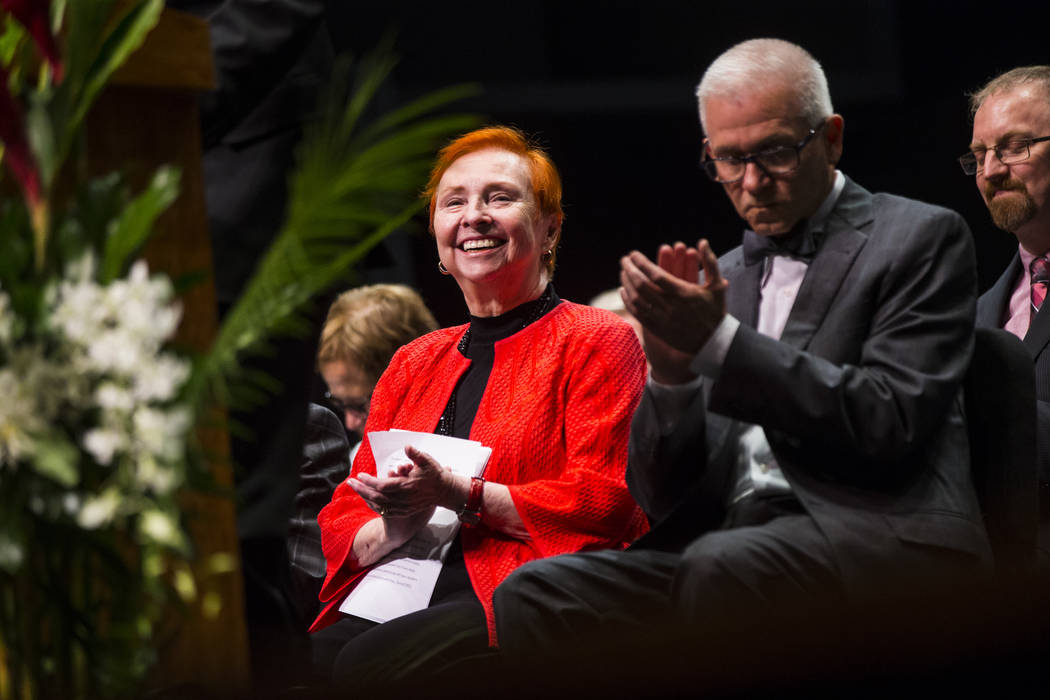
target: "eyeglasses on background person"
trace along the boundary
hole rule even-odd
[[[1026,161],[1031,157],[1030,148],[1032,144],[1050,140],[1050,136],[1036,138],[1014,139],[989,148],[981,148],[965,153],[957,159],[965,175],[974,175],[983,169],[987,152],[991,150],[1002,164],[1009,165]]]
[[[361,399],[352,399],[342,400],[333,395],[330,391],[325,391],[324,396],[325,400],[335,409],[341,413],[351,413],[363,418],[367,416],[370,405],[370,397]]]

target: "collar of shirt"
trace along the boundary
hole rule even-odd
[[[1018,247],[1019,255],[1023,270],[1023,282],[1026,287],[1031,287],[1031,263],[1038,255],[1031,253],[1019,243]]]
[[[765,259],[761,288],[757,330],[765,335],[779,339],[785,326],[796,296],[800,288],[810,263],[806,260],[781,256],[770,256]],[[822,231],[827,218],[840,196],[845,184],[845,176],[836,169],[834,185],[825,199],[807,222],[806,227],[807,234]]]

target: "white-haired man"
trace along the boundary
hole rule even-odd
[[[1038,541],[1040,565],[1050,570],[1050,304],[1043,304],[1050,281],[1050,66],[1029,66],[1012,69],[992,80],[971,96],[973,131],[970,149],[959,160],[965,173],[976,176],[976,183],[996,226],[1017,236],[1019,250],[993,287],[979,298],[976,323],[978,327],[1003,328],[1021,338],[1035,362],[1037,409],[1037,453],[1039,480],[1040,524]]]
[[[661,246],[655,263],[635,250],[620,261],[623,301],[643,326],[651,377],[632,425],[628,482],[654,528],[627,552],[599,552],[537,561],[518,569],[496,593],[499,642],[513,656],[602,631],[640,631],[663,619],[716,641],[756,633],[781,613],[828,605],[870,604],[895,591],[927,591],[952,576],[954,581],[980,579],[991,558],[970,476],[966,434],[957,396],[972,352],[976,279],[971,238],[965,223],[955,212],[890,195],[869,193],[836,169],[843,147],[843,117],[833,113],[824,72],[806,50],[785,41],[761,38],[733,46],[708,68],[697,90],[704,133],[704,169],[725,191],[748,226],[741,246],[716,259],[707,242]]]

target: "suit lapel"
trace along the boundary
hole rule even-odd
[[[757,324],[759,293],[763,264],[759,262],[749,265],[745,264],[742,255],[737,255],[733,260],[721,273],[729,283],[727,298],[727,307],[728,313],[745,325],[754,328]]]
[[[1045,303],[1032,321],[1028,331],[1023,339],[1023,343],[1027,348],[1034,359],[1038,358],[1050,341],[1050,303]]]
[[[1021,266],[1020,256],[1016,253],[1014,258],[993,286],[979,299],[977,308],[976,323],[977,327],[994,328],[1002,328],[1003,320],[1006,316],[1010,298],[1018,278],[1022,271]]]
[[[1003,319],[1006,318],[1011,297],[1019,277],[1023,272],[1019,253],[1013,259],[993,286],[979,299],[976,321],[977,327],[1001,328]],[[1023,342],[1033,359],[1037,359],[1050,341],[1050,305],[1045,305],[1033,319],[1028,331],[1024,337]]]
[[[859,229],[873,221],[872,197],[870,193],[847,178],[846,185],[824,224],[824,240],[807,271],[786,323],[781,340],[801,349],[805,348],[822,323],[836,295],[868,237]]]

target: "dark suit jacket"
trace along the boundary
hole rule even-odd
[[[733,478],[740,421],[762,425],[779,464],[797,497],[828,538],[847,592],[858,590],[871,570],[886,569],[906,544],[967,552],[989,562],[988,544],[970,477],[968,447],[959,390],[972,353],[976,279],[971,233],[956,213],[896,196],[869,193],[849,179],[827,220],[818,252],[810,265],[779,342],[755,331],[762,263],[746,265],[739,247],[721,257],[720,267],[728,282],[728,311],[741,322],[717,381],[707,380],[672,434],[660,436],[652,396],[644,394],[632,426],[628,482],[637,500],[656,523],[649,538],[654,546],[672,550],[721,524]]]
[[[326,565],[321,546],[321,536],[317,518],[321,509],[329,503],[336,486],[350,474],[349,445],[343,426],[335,414],[320,405],[310,403],[301,463],[299,467],[299,487],[295,500],[295,512],[289,522],[288,535],[288,554],[295,597],[307,626],[319,612],[318,595],[326,573]]]
[[[1033,320],[1028,332],[1023,339],[1023,343],[1034,361],[1037,422],[1037,461],[1040,484],[1040,497],[1043,502],[1042,511],[1047,512],[1050,499],[1050,305],[1045,305]],[[1019,254],[1016,255],[993,286],[981,296],[978,302],[977,323],[979,327],[1002,328],[1013,290],[1023,272]],[[1050,566],[1050,520],[1044,516],[1041,520],[1039,539],[1042,560]]]
[[[234,301],[283,221],[288,176],[303,125],[315,113],[320,90],[332,67],[333,51],[324,18],[327,0],[167,0],[167,4],[208,20],[218,89],[201,97],[201,119],[207,204],[213,244],[217,298],[224,307]]]
[[[1040,481],[1050,484],[1050,304],[1043,307],[1033,320],[1028,332],[1022,340],[1031,355],[1035,365],[1038,426],[1037,439],[1038,458]],[[979,327],[1002,328],[1007,314],[1010,297],[1022,271],[1020,256],[1016,254],[1013,260],[993,286],[981,296],[978,302],[977,323]]]

